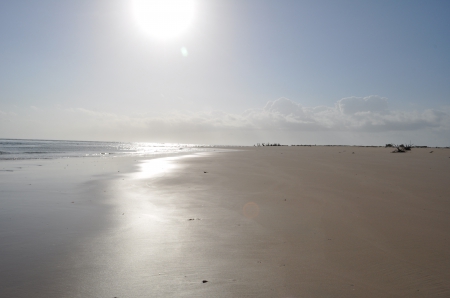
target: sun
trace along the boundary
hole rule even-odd
[[[177,37],[187,30],[194,17],[195,9],[195,5],[194,0],[133,0],[132,7],[133,16],[139,27],[147,34],[160,39],[171,39]]]

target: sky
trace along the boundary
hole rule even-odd
[[[450,146],[450,1],[433,1],[257,0],[193,0],[193,14],[189,23],[175,36],[156,36],[153,28],[144,28],[138,21],[136,15],[137,0],[22,0],[0,2],[0,138],[64,139],[242,145],[252,145],[257,143],[376,145],[408,143],[432,146]]]

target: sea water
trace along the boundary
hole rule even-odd
[[[112,142],[90,141],[47,140],[15,139],[0,139],[0,160],[31,159],[51,159],[62,158],[85,157],[97,157],[106,156],[110,157],[123,156],[149,156],[161,154],[169,154],[208,151],[212,151],[215,146],[206,145],[190,144],[162,143],[130,142]]]

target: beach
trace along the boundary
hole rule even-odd
[[[239,147],[207,152],[151,158],[141,157],[103,157],[13,161],[0,161],[0,290],[3,297],[450,297],[450,196],[450,148],[414,148],[408,153],[391,153],[392,148],[344,146],[276,146],[272,147]]]

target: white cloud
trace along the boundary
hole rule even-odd
[[[388,107],[387,98],[372,95],[367,97],[349,97],[341,99],[337,103],[337,107],[342,114],[350,115],[369,112],[374,113],[384,114],[388,112]]]
[[[249,110],[243,114],[247,121],[253,124],[258,128],[264,128],[271,127],[281,129],[289,129],[311,131],[324,130],[347,131],[395,131],[429,129],[450,129],[449,122],[450,114],[446,112],[434,110],[426,110],[422,112],[413,112],[391,111],[388,110],[387,98],[376,96],[371,96],[367,97],[354,97],[344,98],[338,101],[334,107],[319,106],[317,107],[304,107],[286,98],[281,98],[269,103],[262,109]]]
[[[301,105],[294,102],[293,101],[286,98],[279,98],[279,99],[267,103],[263,110],[266,112],[274,114],[291,115],[293,115],[297,117],[305,116]]]
[[[17,114],[13,112],[7,112],[0,110],[0,117],[8,117],[17,116]]]
[[[41,111],[43,110],[35,106],[30,106],[31,109],[35,111]]]
[[[220,111],[175,112],[155,117],[147,114],[125,115],[95,111],[84,108],[58,108],[54,111],[44,110],[33,118],[17,122],[17,131],[24,131],[23,137],[52,138],[52,135],[41,135],[45,133],[53,133],[54,138],[63,138],[101,140],[123,140],[150,141],[233,144],[266,141],[293,143],[346,143],[361,144],[374,141],[376,136],[377,144],[388,142],[398,142],[398,138],[409,137],[401,142],[412,140],[417,143],[431,142],[433,138],[441,140],[439,144],[450,145],[450,109],[417,111],[409,112],[388,110],[388,99],[378,96],[350,97],[339,100],[332,106],[305,107],[287,98],[282,98],[269,102],[261,108],[247,110],[240,114],[233,114]]]
[[[219,111],[172,113],[157,117],[151,117],[143,115],[133,117],[102,112],[97,112],[82,108],[70,109],[70,113],[76,113],[88,118],[90,125],[142,129],[158,127],[165,130],[178,130],[182,131],[230,129],[266,130],[305,131],[331,131],[364,132],[413,131],[428,129],[439,130],[450,130],[450,115],[447,111],[427,110],[420,112],[389,111],[386,98],[375,96],[368,97],[351,97],[338,100],[334,107],[321,106],[313,107],[305,107],[286,98],[281,98],[267,103],[264,108],[247,110],[241,114],[231,114]]]

